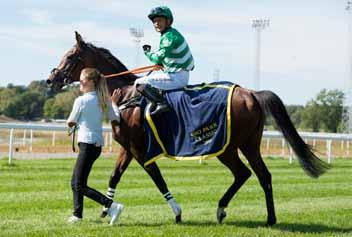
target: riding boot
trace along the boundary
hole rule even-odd
[[[169,107],[164,98],[160,90],[151,86],[147,84],[140,84],[136,86],[137,90],[138,91],[150,101],[152,106],[150,108],[150,115],[156,115],[163,112],[169,111]]]

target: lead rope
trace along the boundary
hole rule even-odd
[[[118,73],[114,74],[104,75],[105,78],[108,79],[116,77],[123,75],[129,74],[134,73],[132,74],[137,74],[145,72],[150,72],[146,75],[149,75],[152,71],[161,70],[163,67],[160,65],[150,65],[152,66],[147,66],[134,69]]]
[[[68,136],[71,136],[72,135],[71,139],[72,145],[72,151],[75,152],[76,152],[75,145],[75,137],[77,126],[78,125],[74,125],[74,126],[70,128],[68,132]]]

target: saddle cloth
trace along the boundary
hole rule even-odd
[[[143,124],[146,132],[146,155],[144,161],[144,167],[163,157],[171,158],[177,160],[187,160],[208,159],[220,155],[227,147],[230,141],[231,125],[231,103],[232,93],[236,86],[230,82],[215,82],[217,83],[203,84],[184,87],[183,89],[169,91],[164,95],[170,107],[170,111],[152,117],[149,112],[150,104],[146,105],[144,112],[145,119]]]

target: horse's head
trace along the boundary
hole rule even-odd
[[[82,69],[89,66],[94,66],[94,58],[92,54],[86,49],[87,45],[84,41],[79,33],[75,32],[76,38],[76,44],[73,48],[66,52],[58,66],[52,70],[50,75],[48,79],[47,78],[47,83],[52,89],[56,90],[60,90],[63,86],[79,80],[79,76]]]
[[[64,86],[69,84],[75,81],[79,81],[79,77],[82,69],[86,67],[93,67],[98,69],[101,73],[106,74],[119,73],[128,69],[115,57],[106,49],[97,47],[90,43],[84,41],[79,33],[75,32],[76,42],[75,46],[66,53],[57,67],[52,70],[50,75],[46,83],[54,90],[60,90]],[[116,78],[107,80],[110,93],[115,88],[122,87],[126,85],[131,85],[137,77],[133,74],[129,74]]]

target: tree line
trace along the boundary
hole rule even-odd
[[[26,121],[30,120],[53,119],[64,119],[68,117],[72,107],[74,99],[80,95],[78,86],[71,86],[59,92],[52,92],[47,86],[46,81],[42,80],[43,81],[32,81],[27,87],[23,86],[16,86],[12,84],[8,84],[7,87],[0,87],[0,115],[4,115],[19,120],[24,120]]]
[[[74,100],[79,94],[79,90],[78,86],[70,86],[57,93],[51,91],[47,86],[45,80],[41,81],[33,81],[27,86],[16,86],[10,83],[5,87],[0,87],[0,115],[4,115],[19,120],[63,119],[66,119],[69,115]],[[331,90],[323,89],[317,94],[315,98],[307,102],[306,105],[287,105],[286,108],[295,126],[300,130],[318,132],[342,132],[344,129],[342,119],[344,93],[338,89]],[[265,123],[267,129],[276,129],[275,124],[270,116]]]

